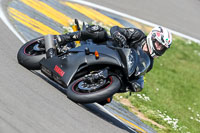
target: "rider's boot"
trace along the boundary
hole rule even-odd
[[[81,36],[80,32],[70,32],[72,33],[68,33],[61,35],[57,35],[57,40],[60,45],[65,45],[69,42],[71,42],[76,41],[81,39],[81,37],[79,36]]]
[[[96,42],[99,42],[107,40],[107,32],[102,27],[93,25],[88,27],[87,26],[86,30],[75,32],[68,33],[61,35],[57,35],[57,39],[59,44],[62,45],[66,45],[66,43],[74,41],[78,41],[79,39],[79,41],[84,40],[91,39]]]

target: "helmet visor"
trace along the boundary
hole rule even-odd
[[[165,52],[167,48],[161,43],[155,39],[153,41],[153,45],[155,50],[155,54],[158,56],[160,56]]]
[[[164,49],[165,47],[165,46],[156,40],[155,42],[154,40],[154,46],[157,51],[160,51]]]

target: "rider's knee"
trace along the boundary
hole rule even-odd
[[[108,40],[107,39],[107,33],[105,29],[97,25],[93,25],[89,26],[85,29],[87,30],[81,31],[81,39],[85,40],[90,39],[91,39],[96,42],[100,42]]]

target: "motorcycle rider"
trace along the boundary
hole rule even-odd
[[[150,66],[147,71],[148,72],[152,69],[153,65],[154,58],[158,57],[163,55],[168,48],[170,48],[170,46],[172,42],[172,36],[170,32],[165,28],[160,26],[153,28],[150,33],[146,36],[140,29],[134,28],[121,28],[117,26],[113,26],[110,30],[110,33],[112,38],[118,45],[118,47],[127,47],[137,49],[137,47],[141,47],[145,53],[146,52],[149,55],[150,59]],[[76,32],[68,33],[61,35],[57,35],[57,39],[60,45],[66,45],[66,43],[79,40],[84,40],[91,39],[95,42],[99,43],[107,40],[108,38],[107,32],[101,27],[97,25],[91,25],[86,28],[86,30]],[[130,89],[135,92],[139,92],[143,89],[144,85],[143,75],[138,75],[140,76],[134,76],[133,80],[131,82],[131,87]]]

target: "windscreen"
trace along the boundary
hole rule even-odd
[[[127,48],[129,49],[121,49],[119,52],[121,56],[124,63],[125,65],[126,63],[128,74],[130,76],[134,73],[137,65],[138,57],[137,52],[133,49]]]

